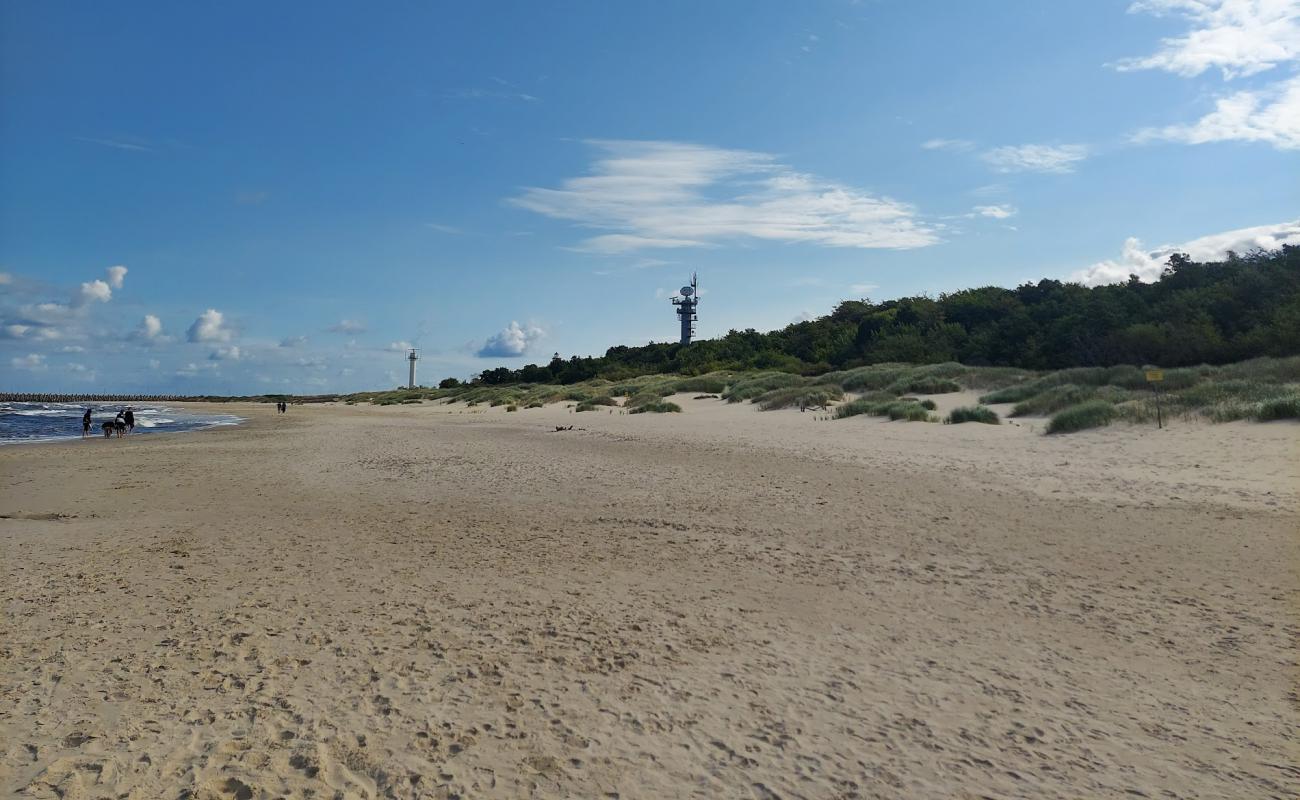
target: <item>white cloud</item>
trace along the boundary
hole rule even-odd
[[[1018,213],[1016,208],[1012,206],[1004,204],[998,205],[984,205],[976,206],[972,209],[972,213],[979,216],[997,219],[1006,219]]]
[[[129,338],[139,342],[151,343],[164,341],[169,338],[162,335],[162,324],[158,316],[151,314],[146,314],[142,319],[138,327],[131,333]]]
[[[1152,250],[1145,250],[1137,237],[1126,238],[1120,258],[1096,263],[1071,275],[1070,280],[1091,286],[1128,281],[1129,275],[1136,275],[1143,281],[1150,282],[1159,278],[1170,255],[1183,252],[1196,261],[1215,261],[1224,259],[1228,251],[1244,254],[1254,249],[1276,250],[1285,244],[1300,246],[1300,220],[1290,222],[1233,230],[1201,237],[1178,245],[1165,245]]]
[[[5,338],[16,339],[20,339],[25,337],[27,333],[33,330],[33,326],[17,323],[12,323],[4,326],[2,330]]]
[[[1151,69],[1163,70],[1185,77],[1196,76],[1208,69],[1219,67],[1225,79],[1252,75],[1300,58],[1300,0],[1139,0],[1130,6],[1129,13],[1180,14],[1190,21],[1190,29],[1182,36],[1163,39],[1161,49],[1149,56],[1124,59],[1114,65],[1121,71]]]
[[[218,347],[209,354],[209,360],[215,361],[230,360],[240,360],[243,354],[239,346],[233,345],[226,347]]]
[[[148,365],[151,370],[156,370],[160,368],[161,362],[157,359],[151,359],[148,361]]]
[[[85,352],[85,348],[78,345],[66,345],[60,348],[60,352],[65,353],[81,353]]]
[[[328,328],[329,332],[345,334],[355,334],[364,332],[367,329],[363,322],[349,319],[344,319]]]
[[[1051,173],[1072,173],[1076,164],[1088,155],[1087,146],[1076,144],[1058,145],[1027,144],[1016,146],[1005,146],[992,149],[983,153],[982,158],[1000,172],[1014,172],[1029,171]]]
[[[1198,144],[1226,141],[1248,141],[1265,143],[1282,150],[1300,150],[1300,76],[1257,90],[1245,90],[1217,99],[1215,110],[1192,124],[1143,129],[1134,136],[1135,141],[1167,140],[1189,144]]]
[[[616,253],[640,248],[696,246],[748,239],[810,243],[824,246],[898,249],[922,247],[939,241],[933,228],[918,220],[911,206],[791,169],[768,154],[665,141],[591,141],[601,151],[588,176],[566,179],[558,189],[528,188],[510,203],[553,218],[573,221],[587,227],[614,232],[585,240],[577,249],[601,253]]]
[[[107,272],[109,277],[108,284],[113,289],[121,289],[123,286],[124,278],[129,270],[124,266],[119,265],[107,268]]]
[[[10,273],[4,272],[0,272],[0,285],[10,285],[13,281],[13,277]]]
[[[307,342],[307,337],[302,335],[297,336],[290,336],[281,340],[279,346],[283,348],[289,348],[301,346]]]
[[[973,149],[976,144],[972,141],[961,139],[953,139],[935,138],[926,141],[921,144],[921,148],[929,150],[951,150],[964,152]]]
[[[11,358],[10,363],[12,368],[30,371],[42,371],[47,368],[45,356],[33,353],[23,357],[15,357]]]
[[[187,331],[187,341],[198,343],[207,342],[228,342],[233,336],[233,332],[227,325],[222,312],[214,309],[208,309],[197,318]]]
[[[415,347],[413,344],[404,340],[391,342],[386,349],[393,352],[405,352]]]
[[[102,280],[94,280],[89,282],[83,282],[74,301],[74,305],[83,305],[94,301],[105,302],[111,300],[112,292],[110,285]]]
[[[454,235],[462,233],[461,229],[452,226],[436,223],[425,223],[423,227],[442,233]]]
[[[850,285],[850,291],[856,295],[864,296],[879,288],[879,285],[874,283],[857,283]]]
[[[532,325],[522,326],[516,321],[512,321],[505,329],[489,338],[476,354],[480,357],[517,357],[523,355],[528,349],[545,335],[542,329]]]

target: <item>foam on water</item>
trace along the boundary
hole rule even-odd
[[[0,444],[34,443],[78,439],[82,436],[81,418],[88,407],[92,412],[92,435],[102,438],[102,422],[113,420],[127,405],[119,403],[89,403],[81,404],[0,402]],[[140,405],[132,404],[136,424],[135,433],[181,432],[217,426],[236,425],[243,421],[240,417],[229,414],[205,414],[153,404]]]

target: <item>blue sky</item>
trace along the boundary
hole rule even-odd
[[[1100,0],[929,2],[823,2],[143,4],[11,3],[0,6],[0,369],[4,389],[189,392],[340,391],[390,386],[405,380],[404,347],[420,346],[422,381],[632,344],[676,338],[669,294],[696,270],[701,281],[700,336],[746,327],[769,329],[828,312],[839,299],[891,297],[1053,277],[1095,282],[1155,274],[1170,246],[1201,256],[1300,239],[1300,0]]]

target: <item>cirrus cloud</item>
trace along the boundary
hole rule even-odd
[[[1027,144],[1016,146],[1006,146],[994,148],[983,153],[981,157],[998,171],[1006,173],[1027,171],[1060,174],[1073,172],[1076,164],[1086,158],[1089,149],[1084,145],[1076,144],[1056,145]]]
[[[518,207],[609,233],[586,239],[573,249],[608,254],[647,248],[680,248],[750,240],[800,242],[831,247],[910,249],[937,243],[937,229],[919,220],[912,206],[796,170],[782,164],[770,154],[668,141],[588,140],[600,153],[585,176],[566,179],[558,188],[528,188],[508,202]]]

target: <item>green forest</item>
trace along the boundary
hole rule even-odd
[[[866,299],[843,301],[829,315],[765,334],[751,329],[683,346],[676,343],[610,347],[602,357],[553,358],[548,364],[484,370],[473,382],[480,385],[517,384],[571,384],[599,377],[614,381],[655,374],[701,375],[717,371],[770,370],[810,375],[883,363],[937,364],[945,362],[1037,370],[1153,364],[1168,367],[1229,363],[1257,357],[1300,355],[1300,247],[1284,246],[1279,250],[1232,254],[1222,261],[1197,262],[1182,254],[1171,255],[1158,282],[1144,283],[1133,277],[1127,283],[1093,287],[1047,279],[1013,288],[981,287],[931,297],[919,296],[874,303]],[[454,379],[446,380],[444,389],[459,385]]]

